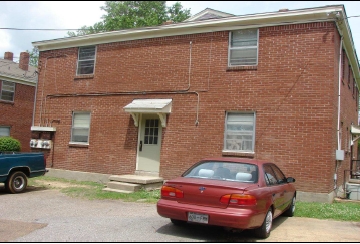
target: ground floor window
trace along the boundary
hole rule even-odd
[[[8,126],[0,126],[0,137],[10,136],[10,127]]]
[[[71,142],[74,143],[88,143],[89,141],[90,118],[90,112],[73,112],[72,121]]]
[[[254,152],[255,124],[255,113],[230,112],[227,112],[226,115],[225,129],[224,148],[225,151],[244,152]]]

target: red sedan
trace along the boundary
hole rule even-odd
[[[275,164],[265,161],[251,159],[222,157],[220,158],[209,158],[202,160],[194,165],[181,176],[172,180],[166,181],[161,189],[161,198],[157,204],[157,211],[160,216],[171,219],[172,223],[178,225],[188,222],[220,226],[237,229],[254,229],[258,237],[265,238],[269,236],[272,226],[272,220],[282,214],[290,217],[294,215],[295,208],[296,192],[295,188],[292,183],[296,180],[291,177],[286,178],[282,172]]]

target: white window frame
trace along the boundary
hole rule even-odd
[[[0,133],[0,137],[6,137],[10,136],[10,126],[0,126]],[[7,135],[3,135],[1,132],[2,130],[1,129],[8,129],[8,134]]]
[[[14,101],[15,93],[15,83],[10,81],[2,80],[0,95],[0,100],[13,102]],[[10,92],[12,93],[12,100],[4,99],[3,96],[3,91]],[[7,83],[11,83],[12,87],[13,85],[13,90],[9,90],[5,89],[4,88],[5,85],[3,84],[7,82]],[[10,86],[9,84],[6,86]]]
[[[71,134],[70,144],[78,144],[89,145],[90,128],[91,122],[91,112],[87,111],[73,111],[72,116]],[[75,118],[77,114],[88,114],[89,116],[89,118],[88,127],[76,127],[74,126],[75,122]],[[75,141],[74,138],[74,130],[76,130],[77,129],[86,129],[88,130],[87,135],[87,141],[85,142],[79,141]]]
[[[95,72],[95,67],[97,52],[97,46],[82,46],[84,47],[79,47],[78,50],[78,57],[77,62],[76,75],[93,75]],[[93,73],[85,74],[78,73],[79,69],[79,63],[82,61],[91,61],[95,62],[93,64]],[[95,49],[95,54],[93,59],[81,59],[80,61],[80,53],[82,48],[91,48],[89,47],[94,47]]]
[[[227,111],[226,114],[225,118],[225,122],[224,139],[223,152],[229,152],[248,153],[254,153],[255,147],[255,141],[256,121],[256,113],[254,112],[247,112],[231,111]],[[248,150],[240,148],[239,150],[229,149],[227,147],[227,137],[228,133],[232,133],[227,130],[228,120],[228,118],[229,114],[244,115],[249,116],[247,115],[252,115],[253,117],[253,130],[251,135],[252,137],[252,149],[250,150]],[[237,131],[239,132],[235,132],[234,134],[241,134],[241,131]],[[243,147],[243,144],[240,146]],[[244,133],[247,134],[249,133]]]
[[[235,31],[239,31],[237,30],[229,31],[229,37],[228,54],[228,67],[245,66],[256,66],[258,65],[258,61],[259,45],[259,29],[255,29],[257,30],[257,44],[256,46],[252,46],[236,47],[231,47],[232,39],[232,33]],[[240,50],[249,49],[252,48],[256,48],[256,63],[254,64],[235,65],[232,65],[230,59],[232,49],[233,50]],[[256,28],[251,28],[254,29]]]

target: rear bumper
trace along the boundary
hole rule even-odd
[[[163,217],[187,221],[188,219],[188,212],[193,212],[198,213],[205,214],[209,215],[209,220],[207,224],[240,229],[250,229],[255,228],[261,226],[262,222],[263,222],[265,217],[265,213],[260,213],[254,210],[250,209],[228,208],[223,209],[210,207],[201,206],[179,203],[176,201],[170,200],[160,199],[157,204],[157,211],[159,215]]]

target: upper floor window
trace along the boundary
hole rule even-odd
[[[230,31],[229,42],[229,61],[228,65],[231,66],[255,65],[257,65],[258,57],[258,29],[246,29],[242,30]]]
[[[78,59],[77,68],[77,75],[92,74],[94,73],[95,64],[96,50],[96,46],[89,46],[85,47],[79,47]]]
[[[255,126],[255,113],[242,113],[228,112],[226,115],[226,123],[224,145],[224,150],[228,151],[241,152],[254,152]]]
[[[6,137],[10,136],[10,127],[8,126],[0,126],[0,137],[5,137],[6,135]]]
[[[71,142],[74,143],[88,143],[89,141],[90,118],[90,112],[73,112],[72,130],[71,133]]]
[[[10,101],[14,101],[15,85],[15,83],[13,82],[6,81],[2,81],[1,87],[0,100]]]

